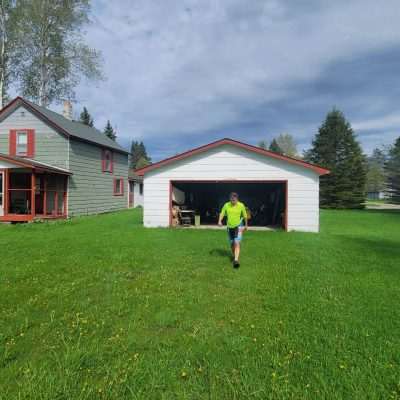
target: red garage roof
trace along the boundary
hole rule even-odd
[[[264,156],[283,161],[309,169],[310,169],[320,175],[328,174],[330,171],[320,166],[306,162],[301,160],[286,156],[251,145],[242,142],[227,138],[219,140],[193,149],[165,159],[135,171],[137,175],[143,176],[146,173],[153,170],[172,163],[176,161],[188,158],[196,154],[198,154],[223,145],[230,145],[256,153]]]

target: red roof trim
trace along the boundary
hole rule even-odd
[[[21,97],[19,96],[14,99],[2,109],[0,111],[0,118],[4,112],[10,108],[19,101],[30,111],[44,120],[44,122],[56,130],[62,133],[68,138],[71,136],[68,132],[57,124],[52,121],[48,118],[42,113],[38,110],[34,108]],[[108,149],[125,154],[129,154],[129,152],[121,150],[114,149],[105,145],[102,145],[89,140],[85,140],[84,138],[79,138],[74,135],[74,139],[80,141],[94,145],[99,147]]]
[[[62,128],[61,127],[50,120],[43,114],[39,111],[34,108],[21,97],[19,96],[14,99],[2,109],[0,111],[0,116],[7,110],[12,107],[15,103],[20,102],[30,111],[34,114],[36,115],[40,115],[41,118],[49,125],[57,130],[61,131],[66,137],[70,137],[69,133]]]
[[[142,176],[146,173],[153,170],[176,161],[190,157],[196,154],[198,154],[223,145],[230,145],[247,150],[252,152],[283,161],[309,169],[310,169],[320,175],[328,174],[330,171],[320,166],[290,157],[281,155],[277,153],[238,141],[229,138],[225,138],[220,140],[204,145],[171,157],[165,159],[135,171],[136,175]]]

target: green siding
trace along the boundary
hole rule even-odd
[[[128,156],[114,151],[114,173],[103,173],[101,161],[102,149],[101,147],[70,139],[70,170],[74,175],[70,177],[69,184],[69,189],[68,204],[69,216],[93,214],[117,210],[127,208],[128,202]],[[124,196],[114,196],[114,178],[124,178]]]
[[[43,122],[22,106],[17,109],[0,123],[0,153],[9,154],[9,131],[12,129],[35,129],[35,155],[34,159],[40,162],[46,163],[59,168],[69,169],[68,156],[68,139],[64,135],[60,134]]]
[[[102,172],[101,158],[102,150],[101,146],[87,143],[72,138],[68,138],[54,130],[22,106],[20,106],[0,123],[0,153],[9,154],[9,130],[14,129],[35,129],[35,160],[57,167],[70,170],[73,174],[69,179],[68,192],[68,212],[70,216],[93,214],[128,208],[128,155],[114,151],[114,170],[112,174]],[[124,196],[114,196],[113,192],[114,186],[114,178],[124,178]]]

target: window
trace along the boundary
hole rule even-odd
[[[124,193],[124,182],[122,178],[115,178],[114,181],[114,195],[117,196],[122,196]]]
[[[34,130],[28,129],[26,130],[11,130],[9,137],[9,154],[12,156],[25,157],[34,158],[35,139],[35,135]]]
[[[19,156],[27,156],[28,152],[28,133],[24,131],[17,131],[16,136],[16,155]]]
[[[139,194],[142,195],[143,195],[143,183],[140,183],[139,188]]]
[[[112,151],[108,150],[103,150],[102,155],[102,171],[104,172],[108,172],[112,173],[113,171],[113,155]]]

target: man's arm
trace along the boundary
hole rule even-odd
[[[245,224],[244,230],[247,230],[248,228],[248,217],[247,213],[246,208],[247,207],[243,206],[242,214]]]
[[[222,221],[224,217],[226,212],[226,208],[225,205],[224,205],[219,215],[218,224],[220,226],[222,226]]]

